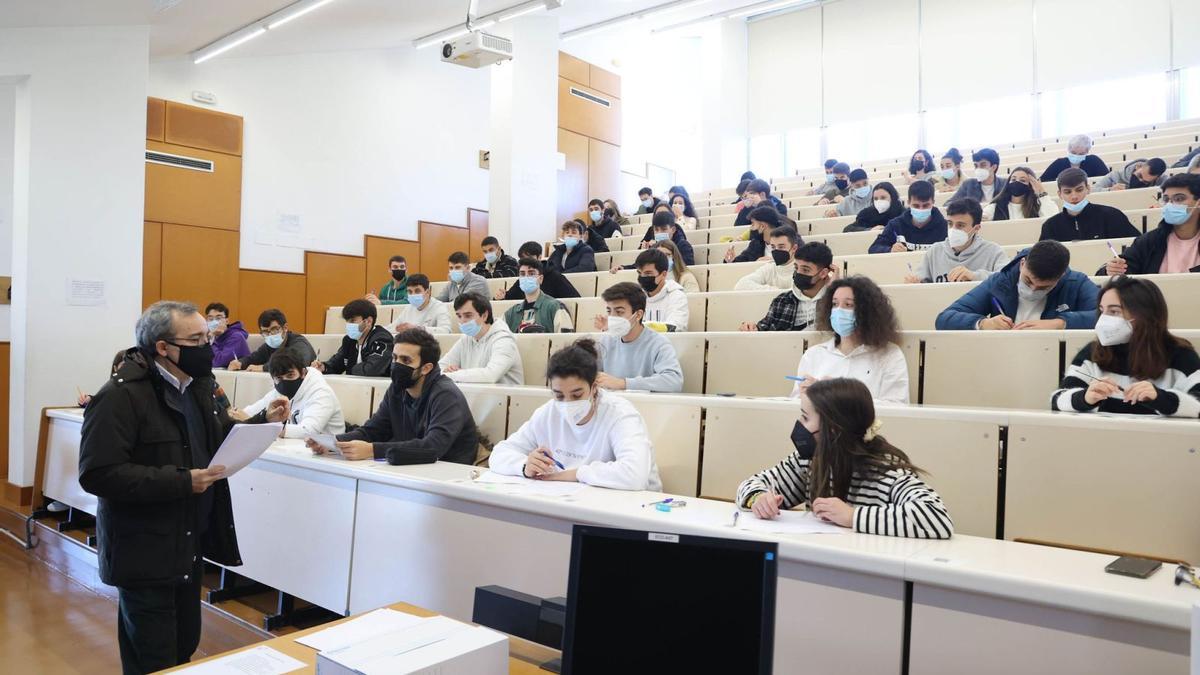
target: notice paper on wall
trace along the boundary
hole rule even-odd
[[[201,663],[181,670],[191,675],[280,675],[305,668],[306,664],[272,648],[260,645],[256,647]]]
[[[66,304],[73,306],[102,306],[106,304],[105,293],[105,282],[101,280],[92,280],[68,278],[66,289]]]

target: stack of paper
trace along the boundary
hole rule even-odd
[[[272,648],[262,645],[185,668],[180,671],[193,675],[280,675],[305,668],[304,663]]]
[[[403,675],[413,673],[435,672],[441,675],[506,675],[508,671],[508,640],[504,635],[482,627],[472,626],[441,616],[418,619],[407,627],[358,640],[340,647],[317,653],[317,675]]]
[[[385,608],[376,610],[326,629],[297,638],[295,642],[311,647],[319,651],[336,650],[379,635],[404,629],[421,622],[421,617]]]

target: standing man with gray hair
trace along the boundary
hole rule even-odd
[[[1055,181],[1061,172],[1069,168],[1078,168],[1084,171],[1088,177],[1101,177],[1109,173],[1109,167],[1097,156],[1090,153],[1094,145],[1093,139],[1084,133],[1072,137],[1068,142],[1067,156],[1055,160],[1049,165],[1040,178],[1042,182]]]
[[[211,346],[205,317],[190,303],[161,301],[147,309],[136,324],[136,347],[127,350],[115,373],[93,397],[84,414],[78,475],[82,488],[98,497],[97,526],[100,576],[103,582],[119,588],[118,639],[124,674],[147,673],[187,662],[199,644],[202,558],[233,567],[241,564],[234,527],[230,491],[222,466],[208,466],[232,425],[224,409],[215,404]],[[286,400],[278,400],[267,411],[267,421],[282,421],[291,414]]]

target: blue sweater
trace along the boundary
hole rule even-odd
[[[890,252],[892,247],[897,241],[897,236],[903,236],[908,251],[925,249],[947,238],[948,227],[945,218],[935,206],[932,210],[931,218],[924,226],[919,228],[914,225],[910,208],[906,210],[888,223],[870,247],[868,252],[873,254]]]
[[[973,330],[980,319],[995,315],[992,299],[998,301],[1006,316],[1016,317],[1019,299],[1017,289],[1020,273],[1020,262],[1029,254],[1027,249],[1022,251],[1004,268],[990,276],[938,315],[935,326],[939,330]],[[1041,319],[1063,319],[1066,323],[1065,329],[1093,329],[1096,323],[1099,289],[1085,274],[1078,271],[1069,270],[1048,295]]]

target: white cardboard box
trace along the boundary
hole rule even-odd
[[[319,652],[317,656],[317,675],[466,675],[506,675],[508,671],[508,641],[506,636],[486,628],[472,626],[441,616],[425,618],[413,626],[375,636],[338,649]]]

